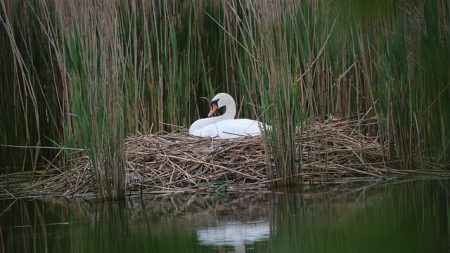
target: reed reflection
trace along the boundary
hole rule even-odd
[[[337,188],[317,190],[305,190],[301,193],[274,192],[270,193],[171,195],[133,197],[121,202],[101,202],[94,200],[75,200],[61,199],[0,201],[1,252],[229,252],[406,252],[446,252],[448,235],[448,185],[442,181],[422,181],[390,185],[365,185],[355,188]]]

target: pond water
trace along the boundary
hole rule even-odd
[[[152,196],[133,197],[121,202],[100,202],[96,200],[74,200],[53,198],[36,200],[1,200],[0,220],[0,252],[228,252],[448,252],[449,226],[448,194],[449,186],[446,181],[417,181],[391,184],[361,186],[344,189],[337,188],[305,191],[301,194],[293,192],[277,192],[236,194]]]

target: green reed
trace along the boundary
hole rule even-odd
[[[417,4],[406,0],[400,2],[387,0],[377,3],[348,0],[330,3],[326,1],[281,1],[274,3],[241,0],[231,1],[102,1],[94,3],[83,0],[80,6],[64,1],[32,1],[23,2],[2,1],[0,15],[2,23],[0,33],[1,51],[0,88],[4,95],[0,99],[1,110],[0,137],[2,144],[30,147],[25,149],[1,146],[1,163],[23,168],[36,167],[39,163],[58,160],[66,164],[74,154],[50,149],[40,149],[33,146],[81,148],[87,152],[100,183],[99,191],[105,198],[122,196],[125,189],[123,140],[126,135],[141,132],[173,131],[175,125],[188,127],[191,122],[206,115],[208,104],[202,97],[210,98],[217,92],[229,92],[238,102],[239,117],[257,118],[272,126],[271,131],[265,131],[266,141],[274,156],[276,165],[274,177],[286,178],[281,184],[295,184],[297,179],[292,176],[301,172],[300,160],[303,154],[301,143],[295,142],[295,136],[302,131],[303,122],[324,118],[328,116],[345,117],[357,115],[377,116],[378,126],[358,129],[363,133],[378,135],[380,141],[390,144],[386,154],[400,158],[403,167],[423,166],[431,162],[448,163],[450,142],[448,130],[450,125],[449,27],[448,2],[443,0]]]
[[[12,1],[1,1],[0,6],[0,19],[2,23],[0,30],[0,55],[2,62],[0,69],[0,89],[3,95],[0,101],[0,138],[2,144],[11,145],[20,147],[0,147],[0,164],[7,165],[23,169],[26,166],[35,168],[42,157],[51,157],[56,154],[51,150],[40,150],[38,146],[45,146],[52,139],[61,139],[61,125],[57,120],[58,116],[58,89],[57,85],[58,77],[54,75],[55,60],[50,48],[41,41],[46,41],[47,36],[39,24],[40,20],[44,14],[30,2],[29,8],[23,9],[20,3]],[[21,148],[23,146],[33,146],[28,149]]]

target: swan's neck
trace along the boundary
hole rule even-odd
[[[231,96],[229,97],[225,97],[222,102],[226,108],[225,113],[219,116],[218,116],[207,118],[200,119],[194,122],[189,129],[189,133],[192,134],[196,131],[208,125],[213,124],[220,121],[230,119],[234,119],[234,118],[236,114],[236,106],[235,102]]]
[[[226,108],[225,113],[222,115],[216,117],[221,117],[221,120],[226,119],[234,119],[234,118],[236,114],[236,104],[234,100],[231,96],[228,95],[223,98],[223,104]]]
[[[236,114],[236,107],[234,103],[233,104],[227,105],[226,104],[226,109],[224,114],[219,116],[213,118],[220,118],[221,120],[228,119],[234,119]]]

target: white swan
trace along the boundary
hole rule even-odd
[[[234,119],[236,112],[236,105],[234,100],[228,93],[218,93],[212,100],[210,106],[210,111],[207,118],[200,119],[194,122],[189,129],[189,134],[191,135],[203,137],[210,137],[222,139],[226,139],[237,138],[245,136],[256,136],[261,134],[261,129],[264,125],[260,122],[255,120],[245,119]],[[215,111],[223,106],[227,107],[225,112],[222,116],[211,117]]]

